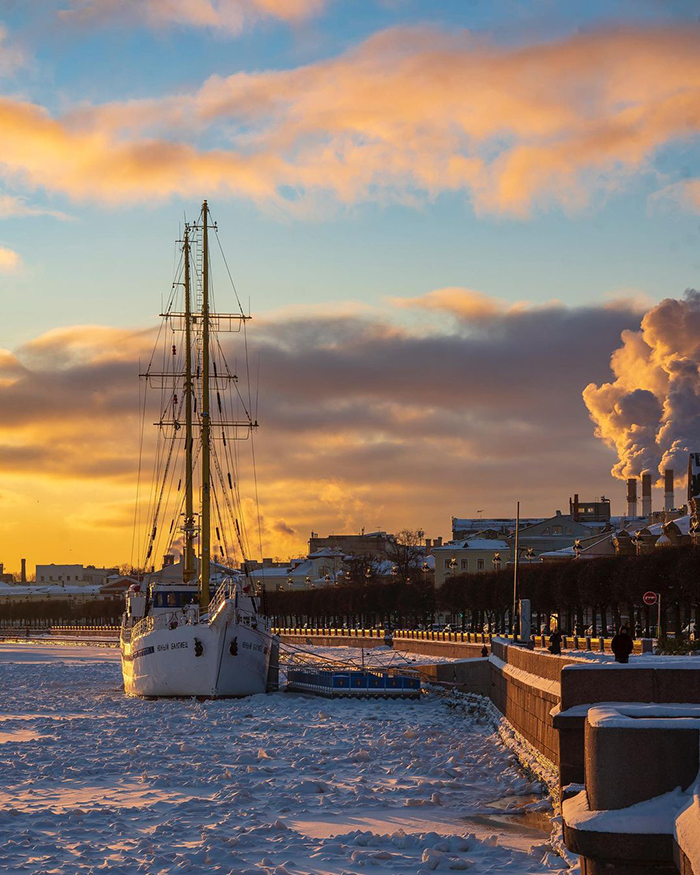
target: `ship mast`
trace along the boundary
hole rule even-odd
[[[205,199],[202,206],[202,385],[201,416],[201,440],[202,452],[201,475],[201,532],[200,536],[201,552],[201,571],[199,589],[199,603],[202,610],[206,609],[210,600],[210,591],[211,533],[210,528],[211,506],[210,432],[211,428],[210,415],[209,362],[210,353],[209,342],[210,317],[209,312],[209,262],[208,239],[208,205]]]
[[[185,454],[186,458],[185,485],[185,519],[184,523],[185,541],[185,548],[183,574],[183,583],[189,583],[196,578],[194,546],[195,526],[193,502],[193,382],[192,373],[192,331],[190,260],[189,226],[186,224],[184,236],[184,284],[185,366]]]

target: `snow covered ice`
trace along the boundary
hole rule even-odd
[[[229,701],[143,700],[124,697],[117,650],[92,646],[0,645],[0,871],[8,873],[261,873],[297,875],[308,873],[424,873],[435,871],[538,873],[564,868],[566,863],[551,852],[546,833],[519,825],[518,816],[505,817],[528,806],[542,808],[539,792],[478,712],[471,714],[448,708],[439,696],[427,696],[417,702],[325,700],[285,693]]]

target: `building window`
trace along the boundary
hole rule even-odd
[[[477,570],[484,570],[485,565],[485,561],[483,558],[479,558],[478,560],[477,558]]]
[[[558,535],[562,534],[564,528],[560,525],[553,525],[552,530],[553,534]]]
[[[449,559],[445,559],[444,561],[444,565],[445,569],[449,569],[450,567],[450,561]]]
[[[461,562],[461,569],[464,570],[468,570],[469,563],[468,559],[462,559]]]

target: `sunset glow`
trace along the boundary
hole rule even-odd
[[[556,3],[545,20],[540,4],[325,0],[146,0],[43,0],[4,6],[0,19],[0,558],[11,571],[40,562],[115,564],[133,562],[140,427],[139,372],[151,353],[159,308],[172,283],[174,242],[208,197],[238,291],[253,315],[248,337],[261,421],[256,443],[264,556],[302,555],[310,533],[412,528],[432,537],[449,534],[451,516],[511,516],[519,499],[526,514],[552,514],[576,492],[609,496],[622,509],[624,476],[639,422],[623,423],[618,408],[635,389],[647,389],[648,410],[664,403],[676,360],[667,354],[657,303],[699,285],[700,25],[681,3]],[[214,288],[219,310],[231,309],[223,275]],[[145,436],[142,477],[149,473],[153,439]],[[682,354],[693,360],[696,335],[690,330]]]

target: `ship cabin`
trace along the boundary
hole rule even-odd
[[[164,611],[172,611],[186,608],[191,605],[198,606],[198,590],[196,581],[191,583],[154,582],[149,585],[149,597],[150,613],[160,613]]]

